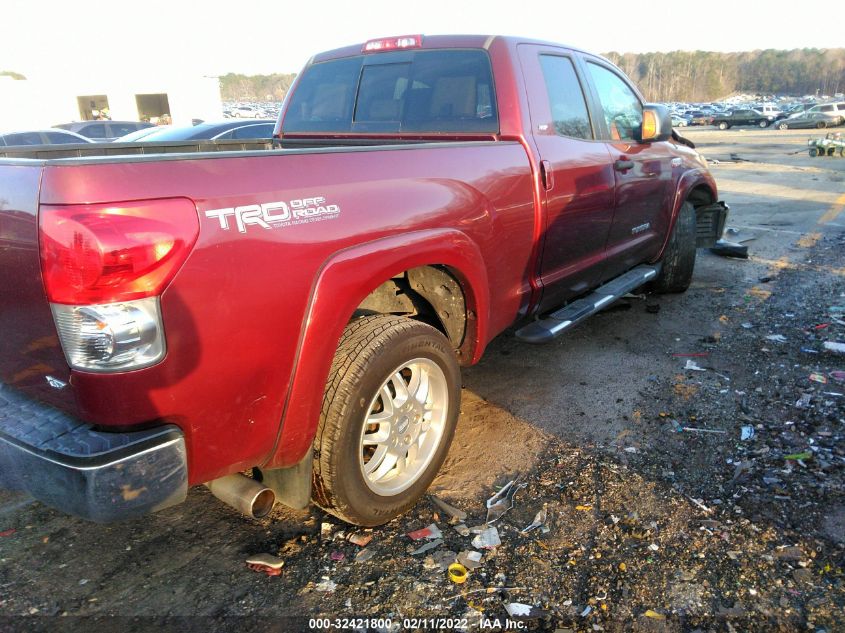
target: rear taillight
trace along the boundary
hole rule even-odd
[[[187,199],[165,199],[106,205],[41,206],[39,215],[40,245],[43,279],[63,349],[69,364],[76,369],[105,372],[136,369],[152,365],[164,357],[165,343],[158,297],[185,261],[198,236],[199,226],[195,205]]]
[[[78,305],[102,304],[156,296],[164,289],[187,257],[198,235],[199,223],[195,205],[187,199],[163,199],[106,205],[41,206],[39,214],[42,270],[47,296],[54,303]]]

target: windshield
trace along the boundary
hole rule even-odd
[[[306,69],[293,94],[282,125],[282,133],[303,132],[349,132],[353,133],[430,132],[439,133],[454,132],[497,133],[499,128],[492,74],[487,53],[481,50],[433,50],[427,51],[380,53],[318,63]]]

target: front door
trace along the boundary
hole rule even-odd
[[[601,281],[606,281],[637,265],[654,259],[659,254],[671,220],[671,201],[667,198],[671,191],[673,157],[668,143],[638,143],[634,136],[642,122],[642,103],[638,95],[616,70],[596,59],[588,58],[585,65],[593,87],[603,125],[602,135],[614,166],[616,192],[615,199],[615,211],[606,246],[606,263],[601,273]]]
[[[519,50],[521,64],[526,83],[534,141],[542,163],[542,183],[545,209],[540,264],[540,279],[544,289],[539,310],[550,309],[589,290],[598,284],[604,258],[604,250],[613,217],[615,180],[611,157],[606,145],[599,137],[588,109],[583,77],[568,50],[535,45],[520,45]]]

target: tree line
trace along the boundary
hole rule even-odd
[[[747,52],[725,53],[698,51],[677,51],[666,53],[620,54],[613,51],[605,56],[622,69],[638,86],[648,100],[696,102],[717,100],[735,93],[829,96],[845,91],[845,48],[829,49],[760,50]]]
[[[220,77],[221,98],[225,101],[281,101],[284,97],[296,77],[295,73],[286,74],[248,75],[229,73]]]

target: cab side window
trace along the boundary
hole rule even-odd
[[[556,133],[561,136],[585,139],[593,139],[594,135],[588,113],[585,97],[571,60],[566,57],[551,55],[540,55],[540,62],[549,98],[549,102],[553,125]]]
[[[634,133],[642,123],[642,104],[637,96],[621,78],[609,69],[589,61],[587,65],[598,95],[603,114],[612,140],[634,140]]]

